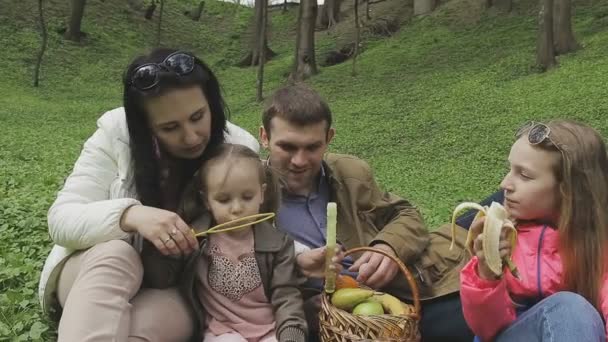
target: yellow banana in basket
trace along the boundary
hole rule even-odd
[[[381,293],[373,296],[371,299],[376,301],[380,303],[385,311],[386,312],[392,315],[405,315],[408,311],[406,305],[397,298],[391,295],[385,293]]]
[[[513,224],[508,218],[508,213],[501,204],[494,202],[488,207],[484,207],[476,203],[470,202],[466,202],[458,205],[453,212],[452,223],[452,241],[450,247],[451,251],[455,245],[456,226],[455,222],[458,214],[464,210],[471,209],[476,209],[478,212],[475,218],[486,216],[483,229],[483,250],[488,268],[497,276],[501,276],[503,272],[503,261],[500,256],[499,247],[500,237],[503,226],[506,226],[508,230],[508,235],[512,248],[515,247],[517,239],[517,232]],[[469,229],[466,241],[465,247],[471,255],[474,255],[473,244],[478,235]],[[507,265],[515,277],[519,277],[517,269],[510,256],[507,256],[504,261]]]

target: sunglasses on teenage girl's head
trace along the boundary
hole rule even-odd
[[[550,137],[551,130],[546,124],[534,122],[529,122],[518,130],[516,134],[516,139],[522,136],[524,132],[528,131],[527,138],[530,145],[537,145],[548,139],[555,147],[559,147]]]
[[[175,52],[166,57],[162,63],[148,63],[137,67],[134,71],[130,81],[130,84],[140,90],[147,90],[156,86],[159,81],[159,73],[162,71],[169,71],[181,76],[188,74],[193,71],[195,63],[193,56],[183,52]]]

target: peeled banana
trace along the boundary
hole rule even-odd
[[[339,289],[334,292],[331,297],[331,302],[335,307],[343,310],[350,311],[357,305],[365,301],[374,295],[376,292],[372,290],[363,289],[359,288],[342,288],[344,289]]]
[[[503,272],[503,261],[500,256],[499,247],[500,237],[503,226],[507,226],[510,243],[513,248],[516,244],[517,238],[517,232],[513,224],[508,218],[508,213],[502,205],[496,202],[492,202],[490,207],[484,207],[476,203],[470,202],[466,202],[458,205],[453,212],[452,221],[452,241],[450,247],[451,251],[455,245],[456,227],[455,222],[458,214],[464,210],[471,209],[476,209],[478,212],[475,218],[486,216],[483,229],[483,245],[482,247],[488,268],[497,276],[501,276]],[[469,229],[466,241],[465,246],[471,255],[474,255],[473,244],[478,235]],[[508,266],[514,276],[518,277],[517,269],[509,255],[504,261]]]

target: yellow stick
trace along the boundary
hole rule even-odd
[[[225,232],[244,228],[267,220],[272,218],[276,215],[273,213],[261,213],[244,217],[226,222],[215,226],[207,230],[202,232],[196,233],[194,229],[191,229],[193,234],[197,237],[202,236],[208,235],[208,234]],[[256,220],[252,222],[246,222],[236,226],[231,226],[231,225],[245,221],[252,220],[252,219]],[[229,228],[223,228],[227,226]]]
[[[335,289],[336,271],[330,267],[332,264],[332,260],[335,255],[336,241],[336,232],[337,210],[335,202],[329,202],[327,206],[327,221],[326,248],[325,277],[325,284],[324,288],[325,292],[329,293],[333,293]]]

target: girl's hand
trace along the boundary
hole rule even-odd
[[[296,258],[296,262],[302,274],[309,278],[324,278],[325,276],[326,247],[322,247],[313,249],[300,253]],[[344,255],[341,246],[336,245],[336,253],[332,260],[331,268],[335,269],[338,275],[342,270],[342,262]]]
[[[480,233],[474,241],[473,246],[473,250],[479,261],[478,263],[477,270],[478,275],[483,279],[490,280],[495,280],[499,278],[493,273],[487,265],[483,249],[483,233]],[[511,244],[508,238],[507,227],[503,226],[500,237],[499,248],[499,253],[502,260],[511,254]],[[485,217],[481,217],[473,222],[470,228],[475,233],[483,231],[483,226],[485,221]]]
[[[188,226],[177,214],[170,211],[152,207],[140,205],[136,205],[129,208],[124,212],[121,218],[120,223],[121,228],[128,232],[137,232],[144,238],[149,241],[164,255],[186,255],[198,249],[198,242]]]

